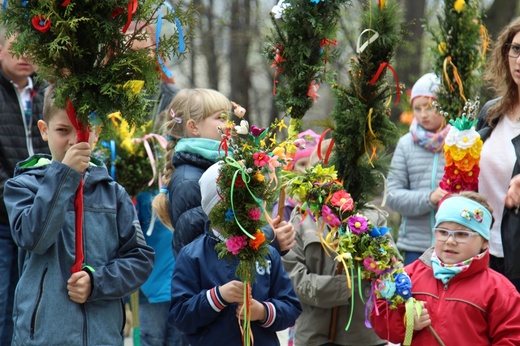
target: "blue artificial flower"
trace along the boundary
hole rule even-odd
[[[390,229],[391,228],[385,227],[378,228],[374,226],[370,232],[370,236],[374,237],[375,238],[381,236],[382,236],[387,233]]]
[[[226,213],[225,216],[225,221],[229,222],[233,221],[234,217],[234,213],[232,209],[230,208],[229,208]]]
[[[379,287],[379,292],[383,298],[388,300],[392,298],[394,295],[396,290],[396,286],[394,282],[393,281],[389,279],[384,279],[386,280],[383,280]]]
[[[398,294],[406,300],[407,299],[411,298],[412,294],[411,293],[412,284],[411,280],[407,274],[405,273],[400,273],[395,275],[395,280],[396,290]]]
[[[322,1],[325,1],[323,0],[310,0],[311,3],[317,4]]]

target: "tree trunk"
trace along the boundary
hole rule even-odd
[[[236,102],[240,104],[247,109],[250,109],[249,91],[251,87],[251,73],[248,64],[248,57],[251,40],[251,36],[254,29],[251,26],[251,0],[230,0],[231,8],[230,37],[229,61],[230,63],[230,97]]]
[[[424,30],[420,19],[425,17],[425,0],[401,0],[401,4],[405,12],[406,31],[408,31],[410,35],[405,35],[403,44],[399,46],[396,52],[395,66],[400,83],[405,85],[403,92],[410,90],[417,79],[422,75],[421,68],[421,58],[423,54],[422,43]],[[398,121],[398,118],[403,109],[401,104],[400,109],[394,109],[391,116],[393,121]]]

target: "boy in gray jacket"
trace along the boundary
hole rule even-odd
[[[52,155],[35,155],[17,165],[14,178],[7,181],[4,196],[14,241],[23,251],[21,260],[23,264],[19,283],[16,288],[13,314],[14,326],[12,345],[124,345],[123,331],[125,320],[122,297],[138,289],[148,277],[153,267],[154,252],[152,248],[146,245],[132,201],[124,189],[110,177],[105,166],[90,156],[97,134],[91,130],[88,142],[77,142],[75,129],[64,110],[53,106],[53,88],[49,87],[45,96],[43,120],[39,120],[38,125],[42,138],[47,141]],[[76,257],[75,244],[76,239],[74,201],[80,180],[84,179],[83,200],[83,246],[84,258],[81,270],[70,273]]]

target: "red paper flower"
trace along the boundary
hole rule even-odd
[[[339,190],[332,195],[331,202],[333,205],[338,207],[343,211],[347,211],[352,210],[354,206],[354,202],[350,194],[343,190]]]
[[[50,18],[46,18],[42,15],[37,15],[32,18],[32,24],[34,28],[43,33],[47,32],[50,28],[51,26],[51,22]]]

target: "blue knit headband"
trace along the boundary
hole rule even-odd
[[[476,201],[463,197],[456,196],[445,199],[441,204],[436,214],[436,219],[435,228],[442,222],[454,222],[464,226],[478,233],[487,240],[489,240],[492,216],[488,209]]]

